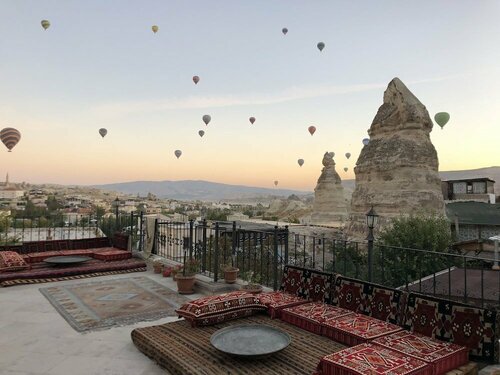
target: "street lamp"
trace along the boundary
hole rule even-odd
[[[373,251],[373,247],[374,239],[373,230],[376,225],[378,220],[378,216],[372,206],[366,215],[367,225],[369,230],[367,238],[368,244],[368,281],[371,282],[372,280],[372,271],[373,273],[372,267],[373,259],[372,261]]]
[[[117,196],[116,198],[113,202],[113,206],[115,207],[115,231],[119,230],[118,229],[118,222],[119,210],[120,200]]]

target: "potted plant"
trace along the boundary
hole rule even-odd
[[[235,283],[237,279],[237,277],[239,270],[238,268],[233,266],[233,261],[232,263],[224,264],[221,268],[223,269],[224,273],[224,278],[226,283],[231,284]]]
[[[181,265],[177,265],[172,268],[171,275],[174,281],[176,281],[176,277],[179,272],[183,272],[182,271],[183,266]]]
[[[186,260],[182,269],[182,270],[177,272],[176,278],[178,290],[179,294],[190,294],[194,293],[195,276],[199,269],[200,264],[199,260],[193,258],[189,258],[191,259]]]
[[[262,292],[263,288],[260,284],[260,276],[258,275],[253,271],[249,271],[244,274],[244,280],[248,283],[242,286],[242,290],[255,294]]]
[[[153,265],[154,273],[162,273],[164,265],[161,261],[157,260],[153,262]]]

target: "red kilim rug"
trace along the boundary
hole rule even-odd
[[[327,375],[427,375],[433,375],[432,368],[426,363],[415,358],[387,348],[372,344],[362,344],[357,346],[345,349],[341,351],[327,356],[322,359],[318,368],[318,374]]]

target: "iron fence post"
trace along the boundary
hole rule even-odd
[[[285,226],[284,235],[284,245],[285,249],[284,254],[284,261],[285,265],[288,264],[289,258],[289,242],[288,244],[289,236],[289,227],[287,226]]]
[[[189,222],[189,237],[188,241],[189,251],[189,259],[192,259],[193,242],[194,228],[194,223],[193,219],[190,219]]]
[[[155,221],[153,237],[153,243],[152,254],[158,254],[158,220],[156,217]]]
[[[219,253],[219,224],[217,221],[215,224],[215,243],[214,262],[214,282],[218,281]]]
[[[207,253],[207,242],[206,223],[206,219],[203,219],[202,226],[203,224],[202,231],[202,271],[205,272],[206,270],[206,266],[207,256],[206,251]]]
[[[278,226],[274,226],[274,245],[273,274],[273,288],[275,292],[278,288]]]
[[[231,259],[231,264],[233,267],[237,267],[238,266],[234,264],[236,252],[236,246],[237,248],[236,239],[236,234],[237,236],[236,229],[236,221],[233,221],[232,224],[232,240]]]
[[[369,227],[369,233],[367,238],[368,242],[368,282],[372,282],[373,262],[373,242],[374,244],[373,228]]]
[[[143,250],[143,214],[142,210],[140,214],[139,231],[139,248],[138,250],[142,252]]]

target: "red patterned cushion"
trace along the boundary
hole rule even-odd
[[[269,315],[273,318],[280,318],[282,310],[286,308],[291,307],[298,305],[307,303],[308,301],[301,297],[279,291],[269,292],[259,294],[260,303],[266,307]]]
[[[7,271],[14,271],[28,269],[31,267],[27,264],[21,255],[16,252],[12,251],[0,251],[0,272]]]
[[[184,318],[194,326],[199,325],[207,325],[214,324],[252,314],[259,311],[265,311],[266,307],[260,303],[259,296],[242,291],[228,293],[219,295],[203,297],[185,304],[175,311],[179,316]]]
[[[301,328],[320,335],[322,331],[322,323],[329,319],[334,319],[354,313],[348,310],[319,302],[312,302],[284,309],[281,313],[281,320],[297,326]]]
[[[412,356],[420,360],[431,364],[434,370],[433,374],[442,374],[468,363],[468,349],[465,347],[436,340],[423,335],[413,334],[407,331],[401,331],[394,334],[376,339],[373,343],[395,350],[404,354]]]
[[[289,266],[285,266],[283,273],[282,282],[280,289],[282,291],[289,294],[306,298],[305,283],[304,273],[305,269],[304,268]]]
[[[324,375],[422,375],[432,375],[432,368],[426,363],[410,356],[377,345],[369,344],[362,344],[357,346],[345,349],[322,358],[317,372]]]
[[[402,330],[400,327],[396,325],[378,320],[362,314],[352,314],[346,316],[334,319],[327,319],[323,324],[323,330],[322,334],[334,340],[349,346],[361,344],[379,337],[391,334]]]
[[[331,302],[331,290],[333,283],[334,275],[330,273],[327,273],[314,270],[305,270],[304,273],[305,284],[304,289],[306,298],[312,301],[315,301],[329,303]]]
[[[46,251],[44,252],[37,252],[28,254],[29,256],[30,262],[31,264],[41,262],[45,259],[51,257],[56,256],[60,256],[63,254],[59,251]]]
[[[132,257],[132,253],[128,251],[124,250],[114,249],[107,249],[109,250],[104,250],[94,251],[93,254],[94,252],[93,258],[105,261],[110,261],[123,260],[128,259]]]
[[[335,305],[355,312],[359,312],[363,311],[364,304],[363,289],[364,285],[361,281],[353,280],[348,280],[341,277],[338,277],[336,281],[336,286],[335,286],[333,295],[332,302]]]
[[[94,250],[90,249],[79,249],[75,250],[62,250],[60,251],[61,255],[66,256],[86,256],[93,257],[94,253]]]

